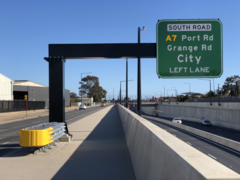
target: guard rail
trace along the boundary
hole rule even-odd
[[[66,128],[66,124],[64,123],[50,122],[52,123],[45,123],[29,127],[23,129],[19,131],[20,139],[20,146],[25,147],[33,147],[34,154],[35,154],[41,151],[43,152],[47,152],[47,149],[52,149],[51,145],[56,146],[56,142],[61,142],[57,140],[59,139],[59,138],[66,134],[67,129]]]

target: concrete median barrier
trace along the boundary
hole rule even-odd
[[[125,133],[126,140],[131,158],[135,174],[137,180],[156,180],[162,179],[181,180],[192,179],[196,180],[209,179],[240,179],[240,175],[211,158],[185,143],[169,133],[127,109],[122,107],[121,105],[117,105]]]

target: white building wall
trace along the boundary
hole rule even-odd
[[[1,74],[0,75],[0,100],[13,100],[13,81],[10,79]]]

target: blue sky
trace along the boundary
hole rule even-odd
[[[240,61],[239,60],[239,48],[240,38],[239,33],[240,1],[236,0],[228,1],[206,0],[196,1],[176,0],[172,1],[166,0],[150,0],[146,1],[126,0],[117,1],[103,0],[102,1],[96,0],[83,1],[77,0],[43,0],[39,1],[21,0],[2,0],[0,3],[0,21],[1,25],[0,32],[0,73],[13,80],[28,80],[48,86],[48,63],[42,58],[48,56],[48,44],[79,43],[137,43],[137,27],[145,26],[146,30],[141,32],[141,42],[146,43],[156,43],[156,26],[158,19],[220,19],[223,25],[223,75],[219,78],[214,78],[215,90],[218,84],[222,85],[227,77],[239,74]],[[96,59],[92,60],[67,60],[65,66],[65,88],[76,93],[79,87],[80,73],[88,72],[92,72],[91,75],[98,76],[100,80],[100,85],[107,90],[107,99],[113,97],[113,88],[114,88],[115,99],[119,93],[120,81],[125,80],[125,68],[126,63],[125,59]],[[165,88],[168,89],[177,88],[178,94],[189,91],[189,85],[184,83],[191,83],[191,91],[195,92],[206,93],[209,89],[209,82],[196,79],[159,79],[156,73],[156,58],[151,59],[142,59],[142,94],[143,98],[163,93]],[[129,79],[134,79],[129,84],[129,96],[137,97],[137,59],[129,59]],[[174,94],[174,91],[169,90],[169,95]],[[125,83],[122,83],[123,90],[125,90]]]

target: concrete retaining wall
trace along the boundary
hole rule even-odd
[[[171,104],[166,103],[160,104],[160,102],[157,108],[157,109],[162,112],[158,115],[165,117],[175,118],[176,117],[188,120],[197,122],[201,123],[201,118],[204,117],[204,119],[209,120],[211,121],[213,125],[239,130],[240,128],[240,103],[221,103],[221,106],[218,106],[218,103],[213,103],[213,105],[210,105],[210,103],[181,103],[177,104],[171,102]],[[142,106],[143,112],[145,107],[143,107]]]
[[[232,149],[240,152],[240,143],[236,141],[231,140],[226,138],[221,137],[207,132],[190,127],[185,125],[174,123],[170,121],[159,119],[161,118],[157,118],[156,120],[163,123],[168,124],[175,127],[179,128],[188,132],[192,133],[209,140],[217,143],[224,146],[228,147]]]
[[[151,107],[145,107],[147,106],[143,107],[144,106],[141,107],[142,111],[143,112],[150,115],[155,115],[154,111],[155,112],[154,110],[157,108]]]
[[[181,180],[192,179],[196,180],[209,179],[240,179],[240,175],[231,170],[192,147],[188,145],[174,136],[127,109],[122,107],[121,105],[118,105],[119,112],[125,133],[126,140],[131,158],[135,174],[137,180],[156,180],[163,179],[169,180]]]

